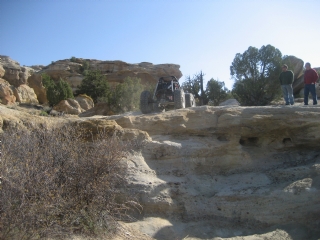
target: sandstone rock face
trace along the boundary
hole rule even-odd
[[[226,237],[255,234],[251,229],[265,229],[273,227],[287,226],[289,230],[293,221],[296,229],[307,228],[319,237],[319,223],[318,218],[320,211],[320,180],[319,169],[320,160],[318,147],[320,126],[319,122],[320,108],[295,106],[289,107],[209,107],[205,106],[188,109],[184,109],[157,114],[126,116],[112,116],[103,118],[113,120],[124,129],[137,129],[147,132],[152,140],[147,142],[141,153],[132,156],[128,181],[131,190],[130,194],[137,194],[144,207],[142,222],[132,224],[142,229],[149,229],[145,232],[158,239],[170,239],[169,235],[181,240],[186,235],[200,239],[212,239],[216,237]],[[151,231],[148,226],[161,224],[159,218],[168,220],[170,224]],[[190,230],[190,226],[201,229],[197,231]],[[304,233],[303,239],[309,239],[308,233]],[[228,229],[223,234],[221,229]]]
[[[32,104],[39,104],[38,99],[37,101],[37,96],[34,91],[32,87],[31,89],[28,85],[23,84],[18,87],[14,88],[14,91],[13,91],[17,101],[21,103]]]
[[[179,79],[182,75],[181,71],[179,70],[180,66],[176,64],[160,64],[156,65],[149,63],[130,64],[120,61],[103,61],[91,59],[85,59],[77,58],[73,61],[68,60],[70,59],[60,60],[51,64],[44,68],[36,74],[46,73],[55,80],[62,78],[68,81],[72,88],[76,89],[76,88],[81,82],[84,76],[82,75],[83,71],[82,68],[85,62],[90,70],[98,70],[102,72],[102,74],[106,75],[108,82],[115,83],[119,83],[123,82],[124,78],[129,77],[138,77],[142,79],[142,83],[150,82],[153,84],[157,81],[159,77],[169,75],[174,75]]]
[[[7,81],[12,85],[16,87],[20,86],[22,84],[27,84],[27,79],[33,74],[34,70],[28,67],[21,67],[19,63],[13,60],[7,56],[4,56],[0,55],[0,64],[5,71],[3,78]]]
[[[2,78],[4,76],[5,72],[5,71],[2,65],[0,65],[0,78]]]
[[[80,74],[76,74],[68,78],[68,80],[67,80],[69,84],[73,91],[74,92],[78,89],[77,87],[79,86],[84,78],[84,76]]]
[[[117,133],[123,139],[133,140],[141,143],[141,151],[132,152],[128,159],[127,194],[136,196],[143,206],[143,213],[134,215],[139,221],[127,224],[156,239],[221,239],[239,236],[231,239],[291,239],[291,235],[298,239],[318,239],[320,235],[319,228],[320,200],[320,169],[319,130],[320,106],[302,106],[236,107],[223,106],[215,107],[204,106],[143,115],[139,113],[108,116],[97,116],[78,118],[58,118],[36,117],[25,114],[20,115],[13,110],[0,106],[0,126],[4,129],[8,127],[26,127],[25,123],[29,121],[41,124],[44,120],[51,124],[78,124],[89,130],[108,128],[112,134]]]
[[[34,74],[28,78],[28,82],[30,87],[34,89],[34,91],[37,96],[37,98],[40,104],[44,104],[48,102],[46,92],[45,86],[44,88],[42,81],[42,76],[39,74]]]
[[[106,76],[107,80],[112,86],[123,82],[126,77],[135,77],[140,78],[142,84],[150,84],[154,85],[160,76],[175,75],[178,79],[182,77],[181,71],[179,70],[180,66],[176,64],[163,64],[153,65],[155,64],[145,62],[137,64],[130,64],[120,61],[104,61],[89,59],[76,58],[71,61],[68,59],[56,61],[45,67],[41,66],[35,66],[31,67],[32,71],[36,71],[28,80],[29,85],[34,89],[40,103],[45,103],[47,102],[45,90],[43,87],[41,79],[41,74],[46,73],[53,79],[57,81],[61,78],[67,81],[70,85],[74,93],[76,91],[84,78],[83,72],[85,64],[89,70],[99,70],[102,74]],[[16,64],[16,72],[10,75],[12,79],[7,81],[16,86],[20,84],[24,83],[25,75],[23,75]]]
[[[6,80],[0,78],[0,99],[2,104],[6,105],[10,105],[15,103],[16,102],[16,98],[13,91],[14,91],[14,87],[9,84]]]

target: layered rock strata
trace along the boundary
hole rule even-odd
[[[160,219],[166,219],[171,223],[148,233],[157,239],[169,239],[168,234],[180,239],[188,235],[192,239],[212,239],[216,237],[228,237],[245,235],[282,228],[290,235],[296,229],[307,229],[301,236],[311,239],[315,236],[320,236],[320,152],[319,147],[320,133],[320,107],[274,107],[198,107],[158,114],[112,117],[122,128],[138,129],[148,133],[152,140],[147,142],[141,153],[136,153],[131,160],[128,181],[131,190],[130,194],[136,194],[144,207],[141,222],[134,224],[143,230],[155,217],[154,224],[161,224]],[[190,223],[202,229],[202,231],[190,230]]]

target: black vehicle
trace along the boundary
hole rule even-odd
[[[188,93],[184,93],[184,90],[180,86],[179,82],[175,76],[167,76],[159,78],[159,79],[154,92],[153,97],[149,91],[143,91],[140,96],[140,109],[142,113],[146,114],[155,111],[157,112],[160,111],[172,109],[179,109],[187,107],[191,107],[195,106],[195,100],[193,94]]]

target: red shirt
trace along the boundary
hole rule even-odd
[[[314,69],[308,69],[310,70],[306,70],[304,74],[304,83],[306,84],[310,84],[315,83],[318,79],[319,77],[317,73]]]

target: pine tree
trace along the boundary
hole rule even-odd
[[[47,97],[49,104],[51,107],[59,103],[60,101],[65,100],[69,98],[74,98],[72,90],[70,86],[67,82],[60,78],[59,82],[55,83],[47,74],[43,74],[42,76],[42,80],[43,84],[46,89]]]

